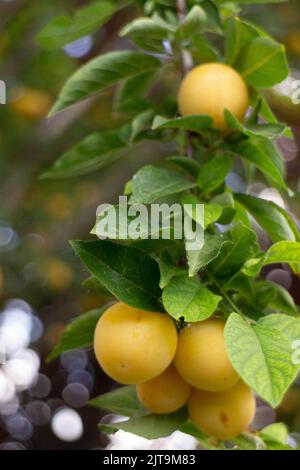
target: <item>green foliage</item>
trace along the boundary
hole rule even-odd
[[[66,151],[55,163],[53,167],[42,175],[43,178],[63,178],[79,176],[100,169],[117,160],[126,149],[128,142],[126,136],[128,126],[103,132],[96,132],[86,137],[72,148]]]
[[[228,175],[242,166],[242,177],[249,183],[261,176],[287,198],[291,193],[285,179],[285,163],[275,141],[280,136],[292,137],[291,129],[277,120],[260,91],[279,83],[286,78],[288,71],[284,47],[258,26],[238,16],[243,4],[272,3],[268,0],[242,0],[229,4],[220,0],[187,0],[187,13],[182,22],[178,20],[175,1],[138,1],[143,14],[122,27],[119,34],[133,42],[133,49],[109,52],[96,57],[81,67],[66,82],[52,110],[51,115],[83,100],[93,98],[108,87],[113,87],[112,108],[117,111],[113,129],[97,130],[64,153],[44,176],[55,178],[78,176],[101,169],[133,149],[136,142],[155,141],[151,151],[160,153],[160,165],[148,164],[139,168],[125,188],[132,210],[140,204],[148,205],[158,202],[181,204],[194,223],[203,226],[205,244],[192,251],[186,240],[162,240],[163,228],[161,224],[157,227],[156,240],[145,239],[148,233],[141,231],[138,240],[127,240],[122,234],[124,227],[119,226],[110,241],[76,241],[71,244],[93,277],[86,282],[86,287],[105,293],[134,307],[152,311],[163,311],[175,319],[179,329],[185,323],[202,321],[216,313],[226,320],[225,335],[227,352],[231,362],[244,381],[261,397],[273,406],[278,406],[300,367],[292,362],[293,342],[300,337],[299,309],[285,288],[257,276],[265,266],[280,263],[288,263],[296,274],[300,272],[300,237],[297,225],[290,213],[274,203],[249,194],[247,187],[243,193],[230,190]],[[178,87],[178,70],[188,50],[195,64],[212,61],[224,62],[238,70],[250,87],[252,109],[242,123],[228,111],[224,112],[229,131],[223,132],[214,128],[212,117],[205,115],[179,117],[175,97]],[[91,405],[130,417],[128,421],[101,426],[107,433],[122,429],[150,439],[165,436],[178,429],[196,436],[205,448],[211,447],[205,436],[193,428],[184,409],[169,415],[149,415],[139,404],[133,387],[123,387],[91,401]],[[76,16],[72,19],[54,19],[38,37],[50,48],[58,47],[76,38],[83,31],[91,33],[124,4],[114,2],[114,6],[95,18]],[[54,351],[52,357],[67,349],[91,344],[91,334],[98,313],[91,312],[73,322]],[[234,446],[247,449],[288,449],[286,442],[286,432],[280,424],[263,430],[260,436],[241,435],[234,442]],[[272,244],[263,252],[260,247],[253,218],[267,234]],[[106,236],[98,223],[101,219],[101,213],[91,234]],[[204,220],[200,220],[195,207],[199,203],[204,205]],[[173,215],[162,220],[167,229],[172,228]],[[85,328],[81,339],[78,335],[78,328]],[[139,158],[143,162],[143,146]]]
[[[245,264],[243,268],[243,272],[249,276],[255,276],[264,266],[273,264],[278,263],[286,263],[290,264],[293,269],[297,272],[299,272],[300,252],[300,243],[291,241],[280,241],[273,245],[263,254],[257,258],[249,259]]]
[[[200,283],[198,279],[194,278],[191,279],[184,276],[174,278],[170,281],[163,291],[162,297],[164,306],[167,312],[174,318],[178,320],[182,317],[185,322],[195,322],[204,320],[212,315],[215,311],[222,297],[216,295]]]
[[[107,307],[96,309],[92,310],[77,317],[66,327],[60,340],[55,347],[51,353],[48,357],[49,361],[54,359],[64,352],[75,349],[83,348],[89,346],[93,345],[94,331],[97,323],[100,317],[105,311]]]
[[[159,61],[155,58],[136,51],[124,50],[120,51],[110,52],[100,56],[92,60],[76,71],[74,75],[70,77],[62,89],[57,101],[51,111],[50,116],[60,111],[73,104],[96,95],[99,92],[125,78],[135,76],[159,68]]]
[[[155,439],[168,436],[179,428],[187,420],[187,413],[185,408],[170,414],[148,414],[141,416],[135,416],[126,421],[118,422],[107,425],[99,425],[101,430],[102,429],[108,432],[114,432],[118,430],[121,430],[135,434],[148,439]]]
[[[195,184],[187,179],[179,173],[163,168],[156,167],[149,165],[139,170],[134,177],[132,184],[132,195],[130,199],[130,203],[149,204],[154,203],[167,196],[180,193],[195,186]]]
[[[297,370],[291,361],[292,355],[292,348],[290,343],[277,328],[266,327],[262,322],[252,325],[248,323],[236,313],[232,313],[226,324],[225,331],[225,337],[227,352],[234,367],[242,378],[256,393],[273,406],[277,406],[291,383],[296,378]]]
[[[99,241],[88,242],[76,241],[71,242],[73,249],[85,264],[91,273],[111,292],[120,300],[134,307],[152,311],[161,310],[159,299],[160,295],[159,280],[159,268],[157,262],[145,253],[132,247],[127,247],[107,241]]]
[[[133,416],[141,414],[146,412],[138,400],[136,393],[136,388],[133,386],[124,386],[126,387],[121,387],[111,392],[106,393],[93,399],[89,401],[89,404],[97,408],[101,408],[108,411],[121,415],[128,416]]]
[[[264,200],[256,197],[240,193],[235,195],[235,199],[241,203],[247,210],[266,231],[273,242],[285,240],[299,241],[299,232],[297,227],[290,215],[282,208],[271,201]]]
[[[42,31],[38,34],[37,39],[38,43],[47,50],[55,50],[84,36],[93,33],[111,18],[117,11],[130,3],[129,1],[123,1],[118,3],[110,1],[105,0],[94,2],[94,3],[78,10],[73,17],[67,16],[68,15],[56,17],[48,23]]]

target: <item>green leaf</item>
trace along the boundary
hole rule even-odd
[[[189,269],[189,276],[192,277],[196,275],[199,271],[199,270],[204,268],[212,261],[217,258],[220,253],[223,242],[221,235],[205,233],[204,237],[204,245],[198,250],[187,250],[187,258]]]
[[[155,82],[156,78],[156,71],[151,71],[143,74],[125,79],[121,84],[115,94],[114,99],[114,109],[119,112],[131,113],[132,112],[142,112],[148,107],[150,103],[146,100],[145,96],[148,92],[151,87]]]
[[[147,130],[151,129],[151,126],[153,118],[154,112],[151,108],[147,110],[142,112],[133,118],[131,125],[131,129],[130,142],[134,142],[141,133]]]
[[[284,80],[288,74],[288,69],[284,46],[268,38],[262,37],[258,37],[249,42],[247,46],[242,51],[236,64],[236,68],[242,75],[248,84],[256,88],[268,88]]]
[[[174,277],[181,276],[186,273],[186,269],[175,266],[170,256],[167,251],[164,251],[161,255],[159,259],[160,277],[160,285],[161,289],[165,288],[167,285]]]
[[[93,33],[109,20],[115,12],[129,4],[129,1],[117,3],[111,1],[103,0],[95,2],[88,6],[80,9],[72,16],[68,16],[68,15],[56,17],[49,22],[37,36],[37,42],[44,48],[48,50],[55,50],[82,37]]]
[[[195,177],[198,173],[200,168],[200,163],[195,160],[193,160],[183,156],[179,156],[175,155],[176,156],[167,157],[167,160],[175,164],[186,171],[187,172],[191,175]]]
[[[270,140],[260,136],[256,136],[243,141],[237,146],[236,150],[242,158],[252,163],[269,178],[282,189],[288,191],[288,188],[284,180],[284,168],[282,159],[275,145]]]
[[[253,39],[258,36],[258,31],[250,24],[244,21],[237,17],[231,17],[226,23],[225,51],[225,62],[230,65],[234,64],[241,50]]]
[[[296,272],[300,272],[300,243],[292,241],[280,241],[271,246],[264,254],[258,257],[248,260],[243,267],[242,271],[249,276],[256,276],[259,272],[264,266],[279,263],[289,263]]]
[[[292,350],[289,343],[279,330],[271,328],[267,328],[261,324],[250,325],[238,314],[232,313],[227,321],[225,328],[225,340],[227,352],[230,360],[233,366],[244,381],[263,399],[275,407],[280,403],[286,391],[295,378],[297,372],[291,361],[292,354]]]
[[[200,190],[205,193],[209,193],[213,191],[223,184],[226,177],[232,165],[233,160],[228,154],[224,154],[215,157],[211,160],[202,166],[198,175],[197,184]]]
[[[222,207],[216,204],[208,203],[210,204],[204,204],[204,229],[205,229],[210,225],[217,221],[218,221],[221,216],[222,212]]]
[[[265,281],[257,281],[254,283],[255,293],[255,302],[259,307],[263,309],[269,313],[279,312],[294,316],[298,316],[299,312],[294,302],[293,298],[285,288],[278,284],[273,282],[264,280]]]
[[[185,194],[181,196],[181,201],[184,206],[184,211],[196,222],[205,229],[211,224],[218,220],[222,213],[222,209],[219,205],[211,203],[204,204],[200,202],[196,196],[191,194]],[[197,205],[201,204],[203,207],[203,214],[200,210],[200,220],[198,216]]]
[[[272,314],[267,316],[260,319],[259,324],[265,327],[265,328],[276,329],[283,335],[291,346],[291,349],[294,350],[293,345],[294,342],[298,342],[300,338],[300,318],[299,313],[297,318],[293,317],[283,314]],[[300,368],[299,358],[297,362],[293,364],[299,368]],[[300,344],[297,344],[297,348],[299,349]],[[293,361],[293,356],[291,356],[290,360]]]
[[[62,89],[57,101],[50,112],[50,117],[58,112],[75,103],[88,98],[94,96],[105,88],[113,85],[122,79],[135,76],[158,69],[160,65],[160,61],[158,59],[140,52],[128,50],[121,50],[107,53],[99,56],[89,62],[77,70],[67,81]]]
[[[123,153],[127,148],[128,143],[123,131],[127,131],[128,127],[126,127],[105,131],[96,132],[87,136],[83,140],[67,151],[54,163],[53,167],[42,174],[41,178],[66,178],[80,176],[100,169],[119,159]]]
[[[207,20],[205,28],[206,31],[213,32],[218,34],[222,34],[223,30],[222,29],[222,24],[220,16],[218,7],[215,4],[215,3],[210,0],[202,0],[199,2],[204,10],[207,16]]]
[[[132,183],[132,195],[130,199],[130,203],[151,204],[167,196],[182,192],[195,186],[195,184],[187,179],[180,173],[164,168],[148,165],[143,167],[134,175]]]
[[[151,311],[161,311],[161,306],[159,300],[161,293],[159,286],[159,281],[160,277],[158,264],[149,256],[145,253],[135,248],[123,246],[109,241],[98,240],[89,242],[77,241],[70,242],[74,250],[84,263],[93,276],[100,280],[101,283],[120,300],[133,307]]]
[[[288,430],[285,424],[281,423],[274,423],[272,424],[267,426],[263,428],[260,432],[261,437],[265,440],[271,440],[279,442],[283,444],[285,444],[288,436]]]
[[[85,289],[89,291],[94,292],[104,297],[111,298],[113,298],[113,296],[109,290],[105,288],[101,282],[99,280],[92,276],[91,276],[84,281],[83,281],[82,285]]]
[[[219,194],[211,199],[211,203],[214,204],[219,205],[222,209],[222,213],[219,219],[218,218],[218,223],[223,224],[229,224],[232,220],[236,213],[236,206],[232,193],[228,191],[227,190],[226,192]],[[243,220],[244,225],[247,225]]]
[[[203,115],[193,115],[185,117],[179,117],[174,119],[170,119],[160,116],[156,116],[153,122],[152,129],[182,129],[188,131],[197,132],[201,133],[201,131],[208,129],[212,126],[213,122],[209,116]]]
[[[195,5],[190,9],[185,18],[183,22],[179,28],[180,35],[182,39],[189,39],[194,37],[192,36],[198,35],[203,29],[205,25],[207,20],[207,16],[204,9],[200,5]]]
[[[244,263],[250,256],[258,251],[258,247],[256,241],[256,236],[255,232],[251,230],[241,223],[237,223],[230,231],[225,233],[224,239],[224,243],[219,257],[214,261],[210,267],[211,272],[216,276],[227,279],[238,271],[242,267]]]
[[[170,33],[171,32],[166,23],[159,22],[154,18],[150,18],[142,17],[134,20],[125,26],[120,32],[120,36],[127,36],[130,40],[143,49],[154,52],[164,52],[163,41],[167,39]]]
[[[247,432],[242,434],[235,438],[234,438],[233,442],[238,446],[238,450],[267,450],[266,444],[263,441],[260,437],[255,434]]]
[[[288,436],[288,430],[285,424],[281,423],[274,423],[268,426],[267,426],[260,431],[260,436],[268,446],[268,450],[290,450],[293,449],[286,444]]]
[[[47,361],[50,361],[54,359],[64,352],[69,351],[75,349],[87,347],[93,345],[94,336],[94,332],[99,319],[108,307],[104,305],[104,307],[92,310],[77,317],[67,326],[63,333],[61,338],[53,350],[48,356]]]
[[[255,109],[256,107],[258,113],[269,123],[274,124],[278,124],[279,122],[275,115],[262,95],[258,94],[257,97],[257,102],[255,106]],[[283,134],[284,136],[288,138],[293,139],[293,133],[290,127],[285,126],[285,130]]]
[[[118,415],[125,416],[134,416],[146,412],[145,408],[141,405],[137,397],[136,392],[136,386],[124,386],[110,392],[101,395],[89,401],[89,405],[109,411]]]
[[[172,279],[163,292],[163,303],[166,310],[173,318],[178,319],[183,318],[187,322],[195,322],[204,320],[212,315],[216,309],[221,298],[202,285],[196,278],[190,278],[183,276]]]
[[[274,139],[279,137],[283,135],[287,129],[286,125],[280,123],[268,124],[255,124],[243,125],[229,110],[225,110],[225,116],[227,124],[230,129],[234,129],[242,133],[247,136],[251,137],[260,136],[264,137],[268,139]]]
[[[274,202],[241,193],[236,193],[234,196],[237,201],[242,204],[255,219],[260,226],[265,230],[273,242],[284,240],[300,241],[300,235],[297,226],[289,214],[283,209],[274,203]]]
[[[211,44],[209,42],[203,35],[193,36],[193,42],[187,47],[190,51],[194,59],[195,63],[200,63],[215,62],[219,60],[219,51]]]
[[[147,439],[155,439],[168,436],[178,429],[187,419],[187,413],[185,408],[182,409],[170,414],[150,414],[143,416],[130,418],[129,420],[110,424],[109,427],[111,432],[121,430],[132,433]],[[104,427],[100,424],[100,428],[106,429],[106,424]]]

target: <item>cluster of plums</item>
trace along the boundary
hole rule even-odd
[[[174,412],[187,403],[190,418],[197,428],[207,435],[221,439],[231,439],[247,429],[255,414],[255,399],[249,387],[243,383],[231,364],[226,354],[224,336],[224,323],[222,319],[214,318],[188,325],[178,333],[174,322],[170,316],[166,314],[140,310],[119,302],[107,309],[100,319],[95,330],[94,349],[99,364],[107,374],[116,381],[123,384],[135,384],[140,402],[153,413],[164,414]]]

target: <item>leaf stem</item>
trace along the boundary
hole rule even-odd
[[[222,296],[230,306],[231,308],[232,306],[233,311],[241,315],[243,318],[248,320],[246,317],[239,308],[230,297],[226,292],[221,285],[213,275],[208,271],[206,271],[206,274],[209,279],[217,288]]]

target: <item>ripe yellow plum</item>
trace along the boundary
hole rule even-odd
[[[107,309],[100,319],[96,327],[94,338],[94,351],[99,364],[110,377],[123,384],[137,384],[150,380],[163,372],[171,364],[176,351],[178,335],[174,323],[170,317],[165,314],[140,310],[119,302]]]
[[[240,380],[234,387],[227,391],[218,393],[212,392],[207,392],[194,389],[188,403],[189,415],[192,421],[199,430],[209,436],[221,439],[230,439],[235,437],[246,430],[254,417],[256,407],[254,395],[249,387]]]
[[[227,129],[227,124],[224,116],[224,112],[227,108],[239,121],[243,120],[249,105],[249,94],[247,86],[240,74],[234,69],[227,65],[219,63],[208,63],[196,67],[189,72],[183,80],[180,86],[178,94],[178,100],[179,110],[182,116],[186,116],[200,114],[208,115],[213,119],[215,127],[223,130]]]
[[[224,328],[225,324],[221,319],[211,318],[201,322],[194,323],[181,330],[178,340],[178,346],[174,361],[176,368],[184,380],[196,388],[207,391],[218,392],[227,390],[237,383],[239,376],[233,368],[230,362],[225,349]]]
[[[182,379],[178,373],[175,367],[171,364],[163,373],[151,380],[138,385],[137,386],[137,394],[140,401],[144,406],[154,413],[171,413],[182,407],[187,401],[191,392],[191,386]]]
[[[50,110],[52,103],[52,99],[49,94],[43,91],[25,87],[24,90],[16,90],[12,93],[13,99],[10,105],[11,108],[16,114],[29,119],[36,120],[46,117],[49,110]]]

